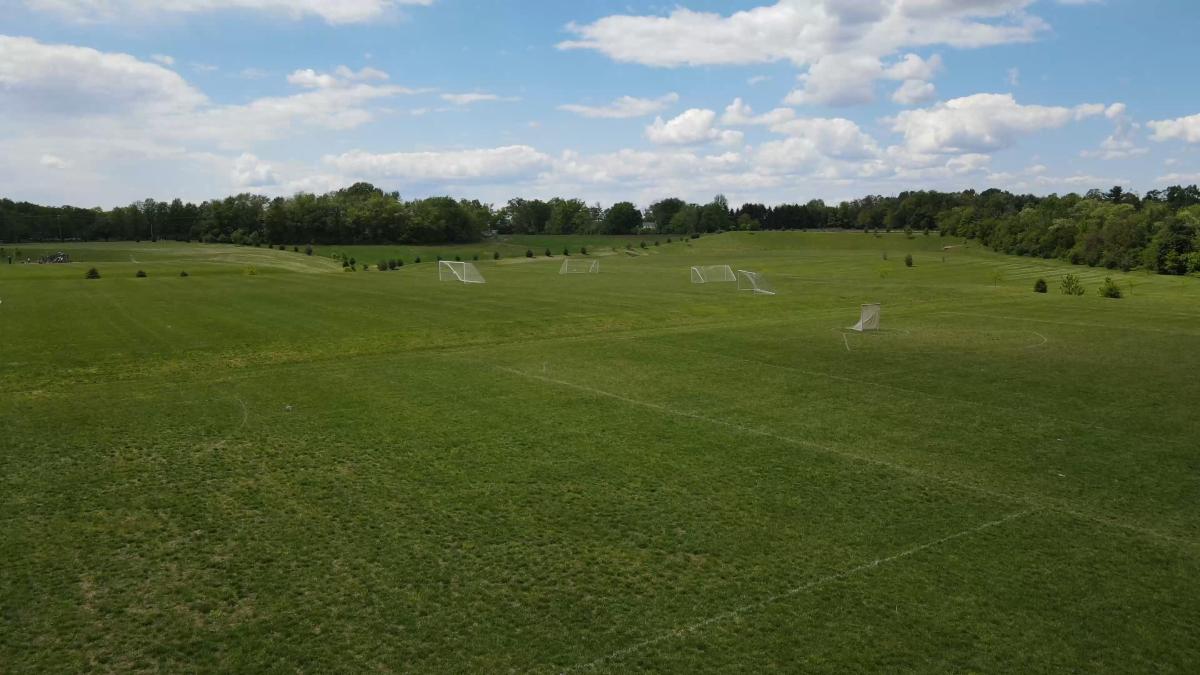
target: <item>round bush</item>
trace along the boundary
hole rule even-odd
[[[1034,292],[1044,294],[1048,292],[1048,287],[1047,283],[1044,279],[1038,278],[1034,285]]]
[[[142,270],[138,270],[135,275],[135,277],[139,278],[143,278],[147,277],[147,273]]]
[[[189,275],[187,271],[185,270],[186,271],[181,271],[179,276],[182,277],[188,277]]]
[[[85,279],[97,279],[102,278],[97,268],[91,267],[85,274]]]

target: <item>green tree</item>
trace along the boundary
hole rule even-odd
[[[642,213],[630,202],[617,202],[609,208],[604,217],[605,231],[609,234],[629,234],[636,233],[641,227],[643,220]]]

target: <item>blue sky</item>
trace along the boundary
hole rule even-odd
[[[1200,97],[1194,86],[1200,4],[1186,1],[1080,0],[797,0],[642,2],[523,2],[438,0],[0,0],[0,195],[44,203],[110,206],[148,197],[200,200],[245,191],[272,195],[331,190],[362,179],[409,197],[448,194],[499,203],[511,197],[575,196],[605,204],[626,198],[643,205],[669,195],[703,202],[720,191],[734,203],[832,200],[912,189],[1002,188],[1039,193],[1077,191],[1120,184],[1136,190],[1200,181]]]

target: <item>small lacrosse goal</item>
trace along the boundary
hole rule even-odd
[[[849,329],[859,332],[874,331],[880,330],[880,314],[881,305],[877,303],[861,305],[860,320],[857,324]]]
[[[439,281],[456,281],[464,283],[485,283],[485,280],[473,263],[456,261],[446,261],[444,260],[439,262],[438,269]]]

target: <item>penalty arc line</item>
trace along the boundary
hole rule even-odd
[[[645,648],[671,639],[684,637],[714,624],[734,619],[743,614],[761,609],[768,605],[890,563],[895,562],[960,538],[966,537],[1035,513],[1040,510],[1035,508],[1009,514],[1001,518],[983,523],[975,527],[920,544],[887,557],[873,560],[814,580],[760,600],[709,617],[697,622],[670,630],[657,636],[615,651],[589,662],[564,669],[562,673],[592,669],[608,661],[622,658]]]

